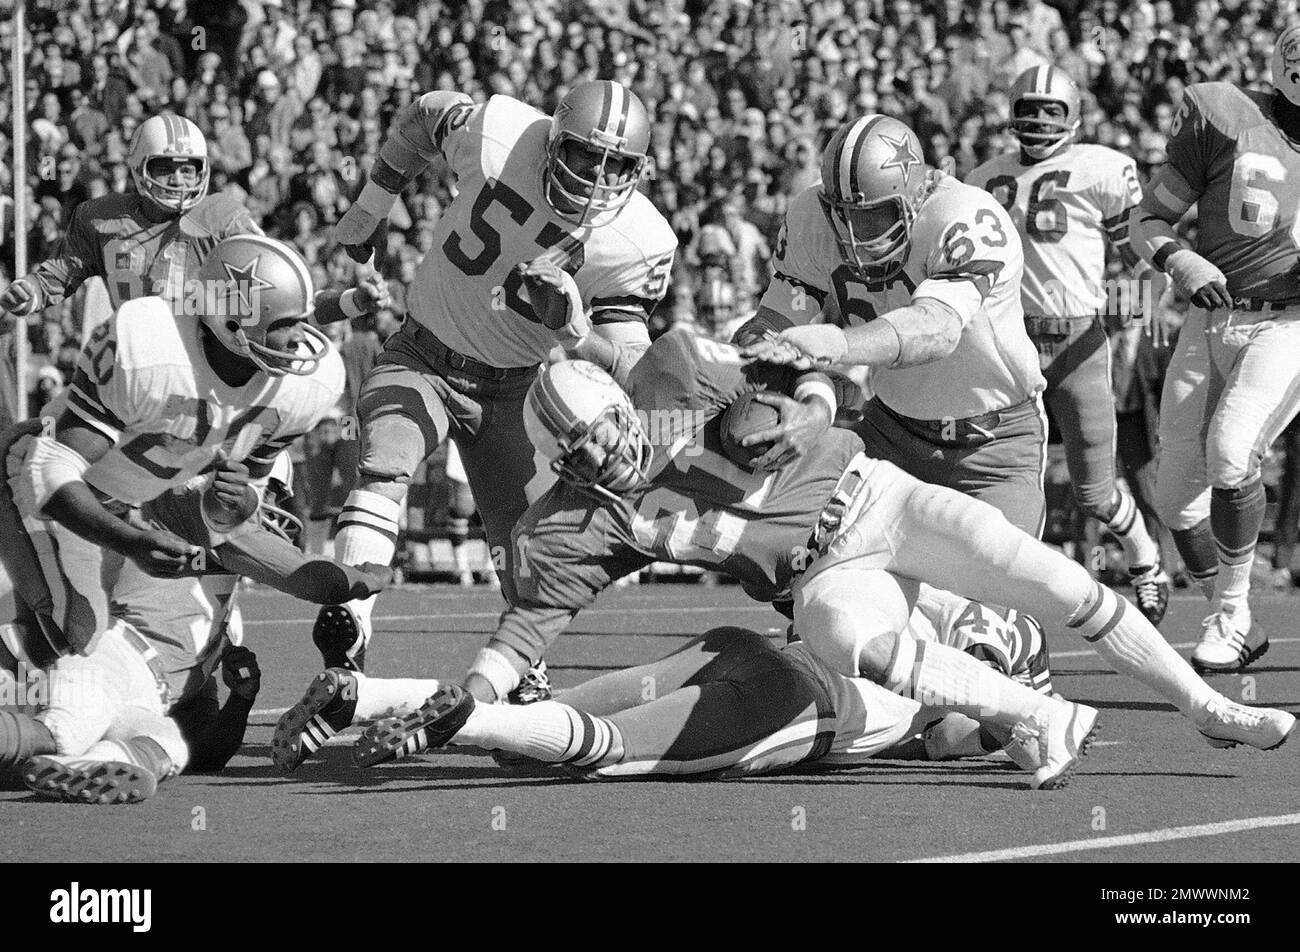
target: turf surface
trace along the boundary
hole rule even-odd
[[[37,799],[22,789],[0,789],[0,860],[42,861],[219,860],[441,861],[446,860],[848,860],[903,861],[1060,843],[1042,861],[1246,862],[1300,860],[1300,739],[1274,752],[1211,750],[1181,717],[1137,683],[1110,672],[1080,643],[1052,642],[1056,689],[1103,709],[1101,737],[1066,791],[1029,793],[1022,774],[1002,761],[938,764],[882,761],[849,771],[718,782],[585,783],[558,776],[515,776],[482,755],[454,750],[365,771],[352,767],[347,733],[288,778],[270,764],[270,732],[281,710],[295,702],[320,665],[309,636],[313,610],[282,595],[258,589],[243,594],[249,644],[258,654],[265,677],[243,750],[220,776],[185,776],[167,783],[153,800],[138,806],[90,808]],[[555,684],[572,685],[598,672],[655,659],[715,623],[738,623],[779,636],[784,621],[769,609],[752,605],[733,587],[654,585],[609,593],[554,647],[549,659]],[[501,602],[494,592],[407,586],[382,595],[368,667],[373,675],[459,677],[494,625]],[[1273,637],[1273,648],[1248,674],[1214,679],[1224,693],[1300,711],[1300,598],[1260,593],[1254,609]],[[1203,603],[1182,592],[1172,605],[1163,631],[1187,655],[1203,614]],[[1248,821],[1207,831],[1160,831],[1229,821]]]

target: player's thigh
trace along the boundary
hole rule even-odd
[[[832,546],[830,560],[821,566],[816,561],[794,591],[794,629],[812,653],[837,674],[848,677],[880,675],[888,666],[888,658],[896,649],[898,640],[905,635],[916,594],[916,583],[872,564],[882,560],[879,552],[876,557],[834,559],[835,551]],[[873,652],[878,662],[871,671],[863,672],[862,659],[865,652]]]
[[[1206,311],[1193,306],[1181,331],[1166,377],[1161,396],[1158,430],[1160,453],[1156,480],[1155,505],[1163,521],[1175,529],[1189,528],[1208,515],[1209,498],[1205,461],[1205,438],[1214,384],[1206,328]]]
[[[596,771],[603,778],[655,775],[743,774],[766,772],[795,764],[809,757],[817,747],[822,714],[826,712],[816,683],[775,649],[765,645],[738,658],[725,670],[698,674],[689,684],[654,701],[610,716],[624,738],[624,756],[617,765]]]
[[[358,398],[359,446],[358,474],[360,483],[385,482],[409,484],[418,466],[448,434],[451,424],[448,404],[456,402],[452,391],[443,379],[434,374],[416,370],[400,364],[389,363],[376,365],[367,376]]]
[[[1115,419],[1110,364],[1111,351],[1104,329],[1099,323],[1094,323],[1076,339],[1071,341],[1051,365],[1045,401],[1059,426],[1065,447],[1067,464],[1076,496],[1084,507],[1094,513],[1110,505],[1114,493]]]
[[[724,680],[730,672],[756,654],[772,650],[766,637],[747,629],[732,627],[720,627],[711,630],[664,657],[648,663],[598,676],[560,693],[560,700],[590,714],[607,715],[654,701],[686,686],[714,679]]]
[[[1044,487],[1047,429],[1045,414],[1041,405],[1035,401],[1012,412],[1014,416],[998,426],[993,440],[965,452],[955,461],[953,478],[939,485],[946,485],[994,507],[1014,525],[1035,538],[1040,537],[1045,522],[1046,502]]]
[[[1230,488],[1245,484],[1257,477],[1263,454],[1277,439],[1300,408],[1300,319],[1263,323],[1249,331],[1249,339],[1233,361],[1209,424],[1206,439],[1206,461],[1208,478],[1212,486]]]
[[[523,422],[523,404],[527,389],[526,383],[520,382],[479,398],[484,412],[477,432],[456,438],[467,477],[480,513],[488,543],[494,552],[506,550],[510,543],[510,532],[533,500],[554,482],[554,477],[527,435]]]

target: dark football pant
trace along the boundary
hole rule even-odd
[[[1046,462],[1046,421],[1040,401],[1036,398],[1010,408],[960,420],[923,421],[901,416],[876,398],[867,403],[862,421],[854,428],[865,444],[867,456],[888,461],[921,481],[954,489],[986,502],[999,510],[1012,524],[1036,538],[1041,537],[1046,510],[1043,480]]]
[[[523,425],[523,402],[537,371],[536,367],[496,369],[447,355],[426,331],[409,321],[387,343],[377,365],[369,372],[358,399],[361,441],[358,484],[387,481],[409,484],[421,462],[448,436],[457,443],[495,564],[501,564],[510,543],[510,532],[530,503],[555,480],[549,469],[536,466],[537,455]]]
[[[557,700],[590,714],[607,717],[621,732],[625,752],[620,762],[593,773],[606,779],[658,775],[705,775],[713,777],[771,771],[825,755],[834,738],[832,701],[820,685],[761,635],[742,628],[715,628],[671,655],[651,663],[603,675],[561,693]]]

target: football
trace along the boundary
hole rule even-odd
[[[730,460],[740,466],[751,468],[753,461],[762,456],[772,445],[771,440],[747,446],[742,445],[742,440],[749,435],[771,428],[780,422],[780,416],[776,408],[757,401],[755,392],[748,392],[734,400],[723,415],[720,426],[721,442],[724,453]]]

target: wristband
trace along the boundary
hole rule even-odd
[[[806,397],[815,396],[820,398],[829,406],[831,418],[833,421],[838,410],[838,404],[833,387],[823,380],[811,379],[799,383],[794,390],[793,398],[800,402],[806,402]]]
[[[354,288],[343,292],[340,296],[339,301],[339,306],[343,314],[349,319],[355,319],[368,313],[355,303],[358,296],[358,290]]]

